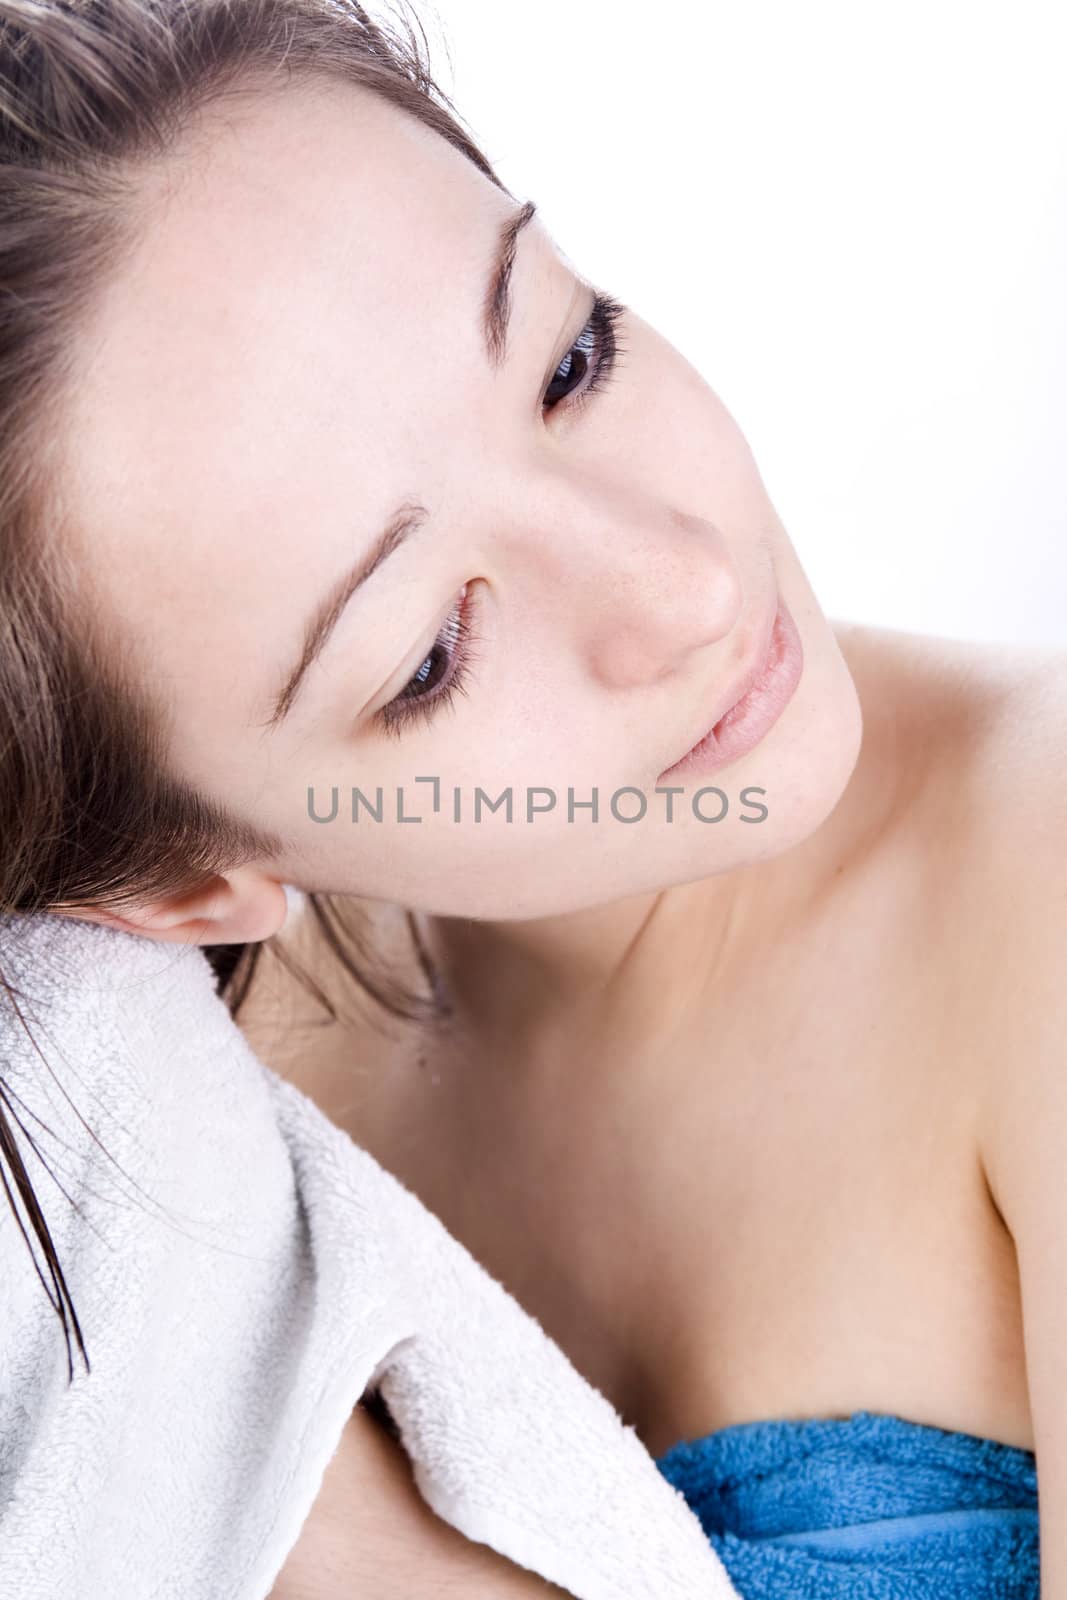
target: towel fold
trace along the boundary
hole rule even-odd
[[[381,1390],[427,1503],[455,1528],[584,1600],[683,1597],[724,1600],[736,1594],[698,1519],[604,1396],[586,1382],[542,1329],[416,1198],[302,1095],[256,1059],[219,997],[204,952],[58,916],[0,917],[0,969],[15,988],[42,1054],[38,1055],[0,994],[0,1070],[8,1116],[50,1229],[88,1348],[89,1373],[75,1347],[71,1379],[65,1340],[14,1215],[0,1197],[0,1590],[26,1600],[265,1600],[312,1506],[352,1408],[366,1390]],[[37,1240],[16,1197],[20,1217],[47,1280]]]
[[[733,1425],[675,1447],[657,1460],[662,1473],[687,1496],[740,1593],[748,1600],[779,1600],[786,1595],[821,1600],[1038,1600],[1040,1568],[1036,1456],[1023,1448],[882,1413],[859,1411],[847,1418],[758,1421]]]

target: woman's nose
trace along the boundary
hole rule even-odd
[[[590,670],[607,687],[634,687],[667,677],[683,668],[691,654],[728,636],[743,612],[744,592],[739,570],[723,532],[708,520],[662,505],[654,516],[629,517],[623,530],[615,522],[611,539],[598,540],[596,565],[588,572],[585,642]]]

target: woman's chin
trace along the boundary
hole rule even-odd
[[[840,652],[833,648],[809,664],[792,700],[764,740],[743,759],[705,775],[687,773],[684,794],[676,798],[684,828],[685,853],[694,877],[731,870],[775,857],[809,839],[835,812],[857,767],[865,727],[857,688]],[[729,805],[720,821],[712,820]]]

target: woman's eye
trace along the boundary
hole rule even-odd
[[[476,655],[475,646],[477,635],[474,625],[469,584],[465,584],[453,609],[433,643],[430,651],[400,692],[376,714],[381,726],[396,737],[410,721],[418,718],[429,722],[441,707],[452,702],[456,695],[465,691],[471,666]]]
[[[591,393],[603,387],[616,369],[623,347],[619,326],[627,308],[609,295],[597,291],[589,318],[579,337],[567,352],[550,381],[542,401],[543,408],[551,410],[562,401],[581,406]]]

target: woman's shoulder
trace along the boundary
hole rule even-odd
[[[991,1088],[1003,1070],[1014,1071],[1021,1054],[1046,1048],[1046,1030],[1063,1030],[1062,1008],[1052,1000],[1067,988],[1067,647],[1019,647],[925,636],[845,624],[837,636],[864,703],[865,739],[869,724],[876,751],[871,763],[911,797],[893,843],[891,864],[904,894],[912,937],[936,970],[942,1011],[959,1018],[968,1051],[989,1064]]]
[[[1058,697],[1061,712],[1067,701],[1067,644],[1008,642],[932,634],[835,618],[830,625],[848,664],[864,674],[898,682],[901,687],[951,694],[975,709],[992,708],[1004,695],[1038,689],[1047,703]]]
[[[865,804],[888,785],[899,797],[886,854],[895,872],[914,881],[922,914],[951,943],[953,962],[966,963],[973,981],[983,970],[1002,969],[1019,943],[1043,936],[1067,965],[1067,737],[1067,646],[1021,647],[924,635],[837,622],[833,626],[864,708]]]
[[[958,824],[968,819],[981,831],[983,844],[992,844],[987,828],[1009,847],[1019,844],[1008,825],[1012,816],[1024,816],[1029,824],[1039,824],[1043,813],[1053,825],[1058,794],[1060,823],[1067,786],[1067,645],[1021,645],[937,636],[849,622],[833,622],[832,627],[863,702],[865,724],[883,755],[891,744],[893,764],[918,788],[924,786],[942,796],[954,789],[959,802]]]

